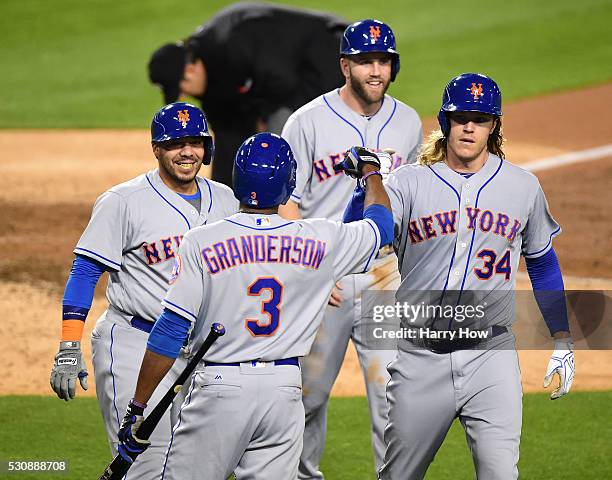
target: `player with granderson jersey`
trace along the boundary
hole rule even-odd
[[[225,479],[234,472],[237,478],[260,479],[296,479],[301,448],[304,420],[299,359],[308,353],[335,281],[351,272],[362,272],[370,268],[379,248],[392,240],[392,216],[379,173],[380,163],[376,156],[346,156],[343,169],[365,183],[365,220],[347,224],[325,219],[288,221],[277,214],[278,206],[287,201],[295,185],[296,163],[288,143],[274,134],[262,133],[248,138],[236,155],[233,183],[235,196],[240,200],[240,212],[221,221],[191,230],[185,235],[178,254],[176,276],[163,302],[165,309],[151,332],[134,397],[129,406],[119,435],[126,449],[136,454],[147,446],[135,436],[152,392],[173,364],[188,331],[192,331],[190,346],[195,349],[203,340],[213,322],[222,322],[228,332],[211,346],[194,376],[163,466],[163,479]]]

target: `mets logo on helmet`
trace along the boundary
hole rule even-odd
[[[178,115],[178,121],[181,123],[183,128],[186,128],[187,124],[188,123],[190,119],[189,115],[189,111],[185,109],[186,110],[179,110],[177,111]]]
[[[369,28],[369,32],[372,43],[373,43],[377,42],[381,34],[379,26],[375,26],[371,25]]]
[[[471,95],[473,95],[474,99],[474,100],[478,100],[483,94],[482,89],[482,83],[479,83],[476,87],[476,83],[472,83],[470,90]]]

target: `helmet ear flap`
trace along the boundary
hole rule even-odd
[[[437,117],[438,122],[441,130],[444,137],[447,137],[450,129],[450,123],[447,116],[445,111],[441,109],[438,114]]]
[[[214,150],[215,152],[214,142],[213,138],[209,136],[210,137],[203,137],[204,142],[205,152],[203,162],[204,165],[210,165],[212,161],[214,158]]]

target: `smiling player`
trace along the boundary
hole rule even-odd
[[[95,287],[103,272],[110,272],[107,293],[109,307],[98,320],[92,334],[92,351],[97,396],[113,455],[117,454],[120,415],[125,409],[136,384],[139,363],[145,351],[148,335],[162,310],[161,302],[168,288],[177,251],[185,233],[191,228],[221,219],[236,212],[239,204],[228,187],[196,176],[201,166],[210,163],[214,152],[214,145],[204,113],[193,105],[180,102],[167,105],[156,113],[151,124],[151,140],[153,153],[158,161],[158,168],[111,188],[97,199],[88,225],[74,250],[76,256],[66,287],[63,300],[62,338],[51,374],[51,386],[58,396],[67,401],[75,397],[77,377],[83,389],[87,389],[87,373],[80,346],[85,320],[91,306]],[[130,472],[129,478],[159,479],[164,454],[171,434],[171,416],[169,411],[151,438],[151,446]],[[166,377],[154,396],[156,403],[171,385],[185,363],[185,357],[181,355],[174,371]],[[175,401],[179,406],[182,398],[179,394]]]

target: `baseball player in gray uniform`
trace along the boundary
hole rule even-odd
[[[389,26],[377,20],[368,19],[354,23],[345,29],[340,48],[340,66],[345,78],[345,86],[318,97],[295,112],[286,123],[282,135],[291,145],[298,163],[296,187],[289,202],[279,213],[287,218],[324,218],[340,220],[356,183],[333,169],[352,145],[360,145],[378,151],[389,148],[395,152],[392,158],[395,165],[414,162],[422,137],[421,121],[414,110],[385,92],[398,73],[400,65],[394,35]],[[395,350],[377,351],[366,348],[361,337],[360,292],[377,282],[390,288],[399,281],[395,255],[385,257],[381,252],[370,275],[349,276],[341,280],[339,290],[335,290],[311,353],[303,362],[304,400],[306,419],[303,451],[300,464],[300,479],[323,479],[319,466],[325,443],[328,399],[344,358],[349,339],[355,344],[364,376],[372,425],[372,439],[376,466],[381,467],[384,450],[383,434],[387,419],[387,403],[385,397],[385,387],[388,380],[387,365],[395,356]]]
[[[149,332],[162,310],[161,301],[166,293],[177,251],[185,233],[191,228],[216,221],[236,212],[238,205],[229,187],[196,176],[202,164],[209,164],[213,155],[214,147],[204,114],[195,106],[185,103],[173,103],[156,112],[151,125],[152,147],[159,164],[158,168],[112,188],[100,196],[95,203],[92,216],[74,251],[76,257],[64,293],[62,339],[51,375],[51,386],[59,397],[68,400],[75,397],[76,378],[81,379],[81,385],[86,388],[86,368],[82,358],[80,346],[84,322],[91,304],[96,283],[104,271],[110,272],[107,291],[108,308],[98,320],[92,334],[92,347],[97,396],[113,454],[117,454],[120,415],[125,409],[136,385],[138,366],[144,353]],[[160,469],[171,433],[171,417],[169,413],[161,422],[151,440],[151,447],[125,478],[159,479]],[[172,383],[185,360],[183,355],[177,365],[177,372],[168,375],[154,395],[157,400]]]
[[[351,272],[362,272],[370,268],[380,246],[392,241],[392,217],[378,169],[380,165],[376,156],[348,155],[341,167],[366,185],[365,220],[348,224],[322,219],[289,221],[277,215],[278,205],[287,201],[295,186],[296,163],[288,143],[276,134],[262,133],[246,139],[236,155],[233,178],[234,193],[240,202],[240,212],[222,221],[194,229],[186,234],[179,250],[174,280],[163,302],[165,309],[151,332],[134,397],[129,406],[119,435],[127,450],[136,453],[146,448],[146,443],[135,436],[151,393],[170,368],[188,331],[192,330],[190,345],[199,346],[213,322],[222,321],[228,332],[208,350],[200,369],[195,372],[163,465],[162,479],[225,479],[234,472],[239,479],[295,479],[301,450],[304,419],[299,358],[308,353],[335,281]]]
[[[542,189],[534,175],[504,160],[501,129],[501,94],[496,83],[486,75],[467,73],[453,78],[444,90],[442,106],[438,118],[441,129],[432,133],[422,150],[418,165],[406,165],[390,173],[386,186],[391,199],[395,226],[394,246],[399,258],[401,285],[396,295],[397,302],[435,304],[453,307],[455,314],[448,319],[437,316],[402,317],[397,359],[388,367],[392,378],[387,389],[390,408],[385,437],[388,446],[380,479],[422,479],[455,418],[459,418],[464,428],[479,479],[516,479],[521,428],[522,392],[519,367],[511,326],[513,319],[513,294],[520,255],[524,256],[538,303],[556,345],[546,372],[545,387],[558,373],[561,383],[551,396],[557,399],[569,391],[575,373],[561,274],[551,240],[562,231],[551,215]],[[484,308],[483,321],[472,309],[474,322],[462,323],[458,308],[468,306]]]

